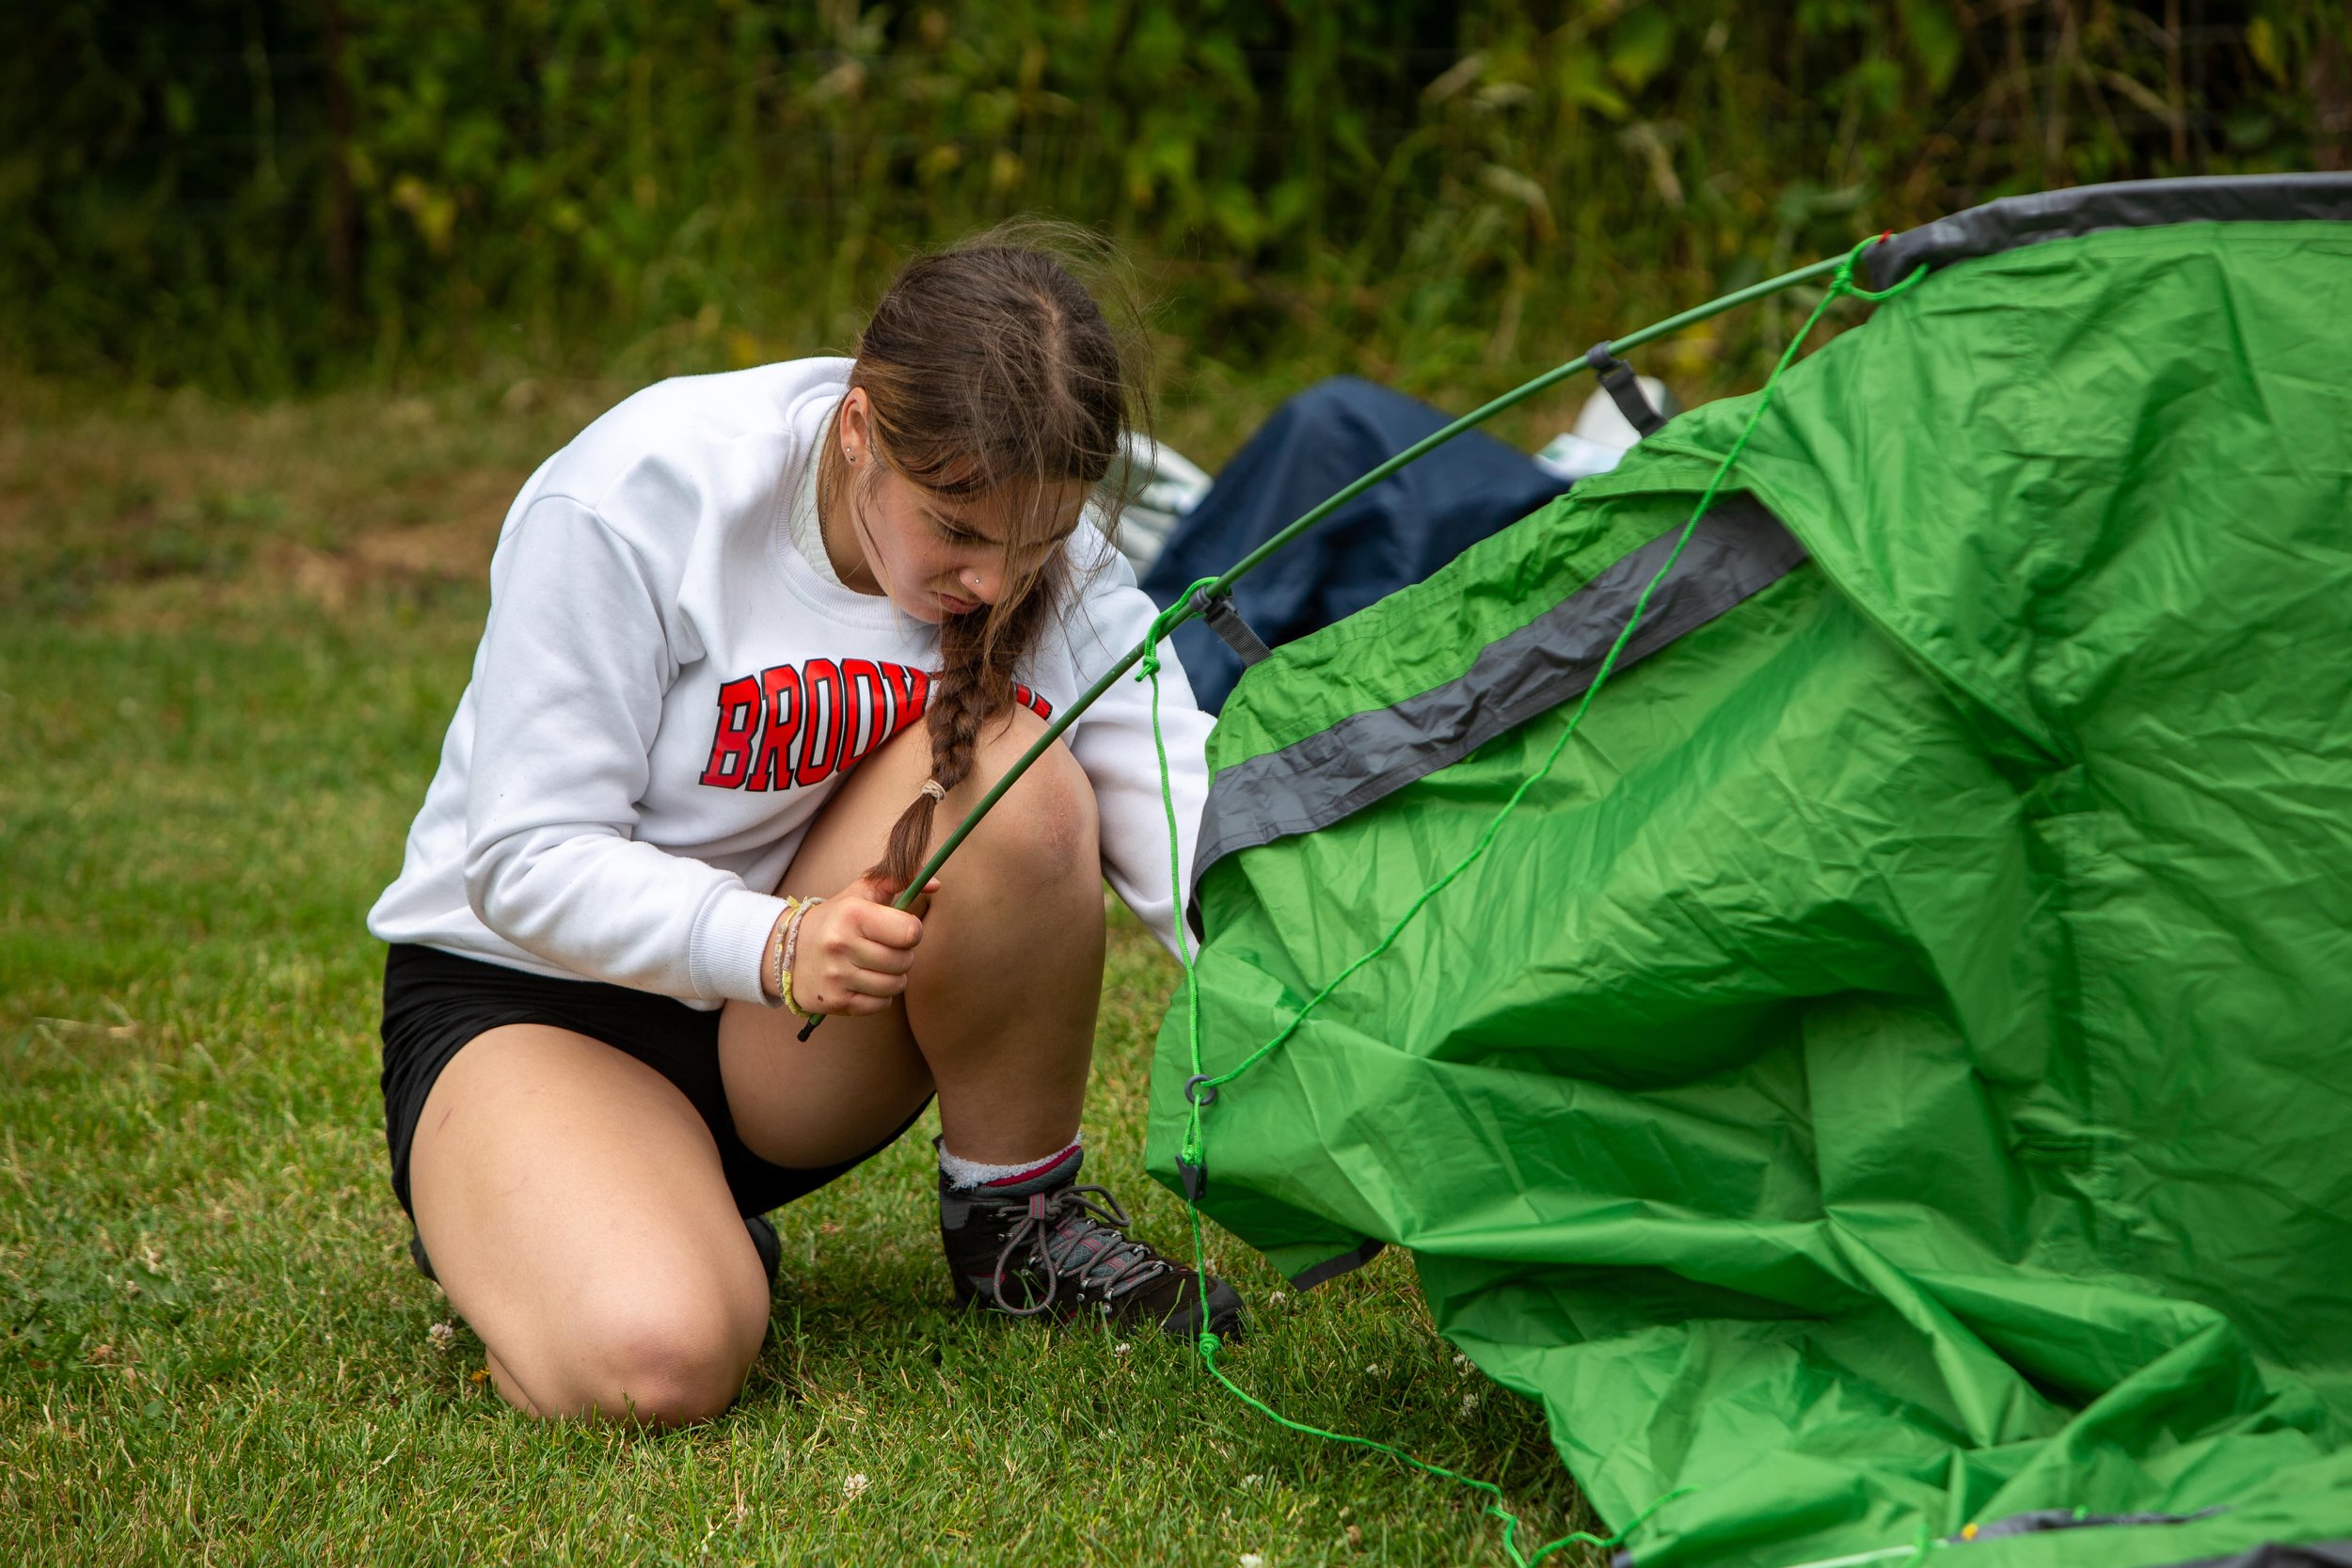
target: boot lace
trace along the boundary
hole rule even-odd
[[[996,1259],[991,1286],[997,1307],[1010,1316],[1025,1317],[1044,1313],[1055,1306],[1065,1275],[1082,1294],[1091,1290],[1106,1303],[1174,1270],[1171,1261],[1122,1234],[1131,1222],[1106,1188],[1073,1184],[1049,1193],[1032,1194]],[[1043,1296],[1025,1306],[1016,1306],[1007,1298],[1008,1269],[1034,1261],[1045,1281]]]

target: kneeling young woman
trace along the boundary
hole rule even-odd
[[[501,1394],[525,1412],[674,1423],[714,1415],[733,1402],[765,1334],[777,1244],[762,1214],[836,1178],[894,1141],[938,1097],[941,1236],[957,1296],[998,1311],[1089,1315],[1189,1336],[1238,1322],[1237,1296],[1132,1240],[1107,1193],[1080,1185],[1079,1122],[1103,969],[1103,877],[1170,943],[1173,900],[1145,689],[1121,681],[1006,794],[910,912],[889,907],[933,843],[1150,624],[1154,609],[1082,510],[1116,459],[1140,394],[1137,374],[1091,295],[1051,253],[987,240],[911,263],[879,303],[853,360],[811,359],[655,385],[601,417],[531,477],[501,529],[484,637],[398,878],[369,919],[387,942],[383,1082],[394,1190],[415,1222],[414,1255],[482,1338]],[[1171,665],[1162,709],[1185,838],[1200,818],[1207,722]],[[830,1018],[805,1043],[794,1038],[803,1013]]]

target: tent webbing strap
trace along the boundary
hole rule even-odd
[[[1203,591],[1196,591],[1192,598],[1205,624],[1235,655],[1246,669],[1271,657],[1271,650],[1232,603],[1230,593],[1210,596]]]
[[[1383,937],[1317,990],[1274,1036],[1222,1073],[1203,1070],[1200,988],[1184,916],[1180,831],[1159,709],[1157,637],[1182,618],[1177,610],[1165,612],[1153,626],[1151,650],[1141,657],[1142,676],[1152,684],[1151,713],[1168,847],[1177,957],[1182,968],[1188,1052],[1184,1134],[1179,1155],[1199,1279],[1209,1274],[1199,1198],[1208,1175],[1206,1115],[1220,1087],[1242,1076],[1291,1039],[1309,1016],[1350,976],[1387,951],[1426,905],[1483,857],[1516,807],[1549,772],[1622,658],[1661,584],[1667,578],[1770,407],[1780,381],[1828,309],[1843,294],[1876,302],[1906,291],[1927,275],[1925,266],[1888,289],[1873,292],[1855,283],[1855,267],[1879,237],[1860,242],[1846,256],[1828,264],[1832,282],[1776,362],[1738,436],[1723,457],[1662,562],[1657,566],[1542,762],[1513,790],[1467,853],[1414,898]],[[1575,1531],[1524,1554],[1517,1544],[1518,1522],[1497,1484],[1432,1464],[1375,1439],[1330,1432],[1291,1419],[1235,1383],[1219,1364],[1220,1338],[1204,1329],[1195,1346],[1209,1373],[1235,1399],[1288,1430],[1371,1450],[1481,1494],[1486,1514],[1501,1521],[1502,1551],[1515,1568],[1529,1568],[1571,1544],[1613,1550],[1686,1488],[1657,1497],[1611,1537]],[[1923,1560],[1931,1543],[1923,1538],[1914,1545],[1867,1557],[1915,1554]]]
[[[1586,359],[1595,371],[1602,388],[1607,391],[1622,415],[1641,437],[1646,437],[1664,426],[1665,418],[1646,398],[1631,367],[1613,353],[1613,345],[1605,340],[1587,351]]]

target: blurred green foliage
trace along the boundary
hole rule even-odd
[[[1248,367],[1289,355],[1420,383],[1553,359],[1607,327],[1989,197],[2089,181],[2193,172],[2342,167],[2352,162],[2352,14],[2340,0],[976,0],[972,5],[866,7],[853,0],[57,0],[16,19],[0,79],[0,355],[37,371],[267,392],[354,376],[469,372],[510,362],[640,372],[720,366],[850,342],[861,307],[898,256],[1019,211],[1047,211],[1117,234],[1151,271],[1167,328],[1212,357]]]

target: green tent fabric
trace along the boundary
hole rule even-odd
[[[1791,1565],[1945,1541],[1967,1566],[2176,1563],[2352,1536],[2352,177],[2124,186],[1996,205],[1898,240],[1881,268],[1929,276],[1788,372],[1743,457],[1570,744],[1474,865],[1204,1114],[1204,1212],[1310,1285],[1391,1243],[1409,1248],[1438,1328],[1496,1380],[1542,1402],[1562,1458],[1613,1526],[1677,1492],[1631,1540],[1634,1563]],[[1544,754],[1753,406],[1740,398],[1679,417],[1624,463],[1407,590],[1251,669],[1216,730],[1197,888],[1203,1069],[1222,1073],[1267,1039],[1464,854]],[[1149,1160],[1176,1185],[1190,1055],[1181,996],[1159,1037]],[[2007,1533],[2078,1514],[2189,1518]]]

